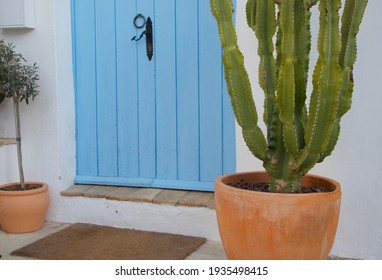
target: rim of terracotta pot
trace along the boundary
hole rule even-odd
[[[248,172],[240,172],[228,174],[216,178],[215,183],[215,188],[217,185],[220,187],[220,191],[231,192],[233,191],[237,194],[247,195],[266,196],[277,196],[280,198],[292,198],[297,199],[301,198],[305,199],[314,197],[314,199],[318,201],[322,200],[326,200],[330,197],[334,197],[341,196],[341,188],[340,183],[330,178],[318,175],[312,174],[306,174],[303,178],[302,185],[307,180],[312,180],[318,182],[328,182],[323,186],[333,190],[329,192],[311,193],[281,193],[263,192],[247,190],[233,187],[226,184],[234,181],[231,179],[236,179],[235,182],[240,182],[241,178],[245,176],[253,176],[257,175],[262,176],[267,179],[261,181],[265,182],[269,181],[269,177],[266,171],[252,171]],[[314,184],[307,184],[310,185],[316,185]]]
[[[2,196],[19,196],[35,194],[44,192],[48,190],[48,184],[43,182],[27,181],[29,182],[25,182],[25,184],[32,185],[41,185],[42,187],[37,189],[20,191],[2,191],[1,189],[10,186],[16,185],[20,185],[20,182],[7,183],[7,184],[0,185],[0,194]]]

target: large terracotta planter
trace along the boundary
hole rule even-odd
[[[23,233],[37,231],[43,227],[47,211],[50,203],[48,191],[48,185],[40,182],[26,182],[26,184],[38,185],[42,185],[42,187],[34,190],[18,191],[0,191],[0,224],[3,231],[10,233]],[[0,189],[12,185],[17,185],[20,183],[11,183],[9,184],[1,185]]]
[[[251,172],[249,173],[239,173],[223,176],[216,179],[215,184],[215,197],[216,211],[220,235],[224,248],[229,259],[326,259],[330,251],[334,241],[339,217],[341,193],[340,186],[337,182],[327,178],[313,175],[306,175],[301,184],[309,186],[321,186],[329,188],[332,192],[308,194],[284,194],[259,192],[244,190],[228,186],[229,183],[237,183],[243,180],[253,183],[260,182],[268,182],[270,177],[264,172]]]

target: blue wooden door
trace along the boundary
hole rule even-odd
[[[205,0],[72,0],[72,22],[76,107],[77,175],[74,181],[79,184],[96,184],[126,186],[139,186],[202,190],[212,190],[216,176],[235,171],[235,137],[234,120],[225,86],[221,56],[221,49],[217,33],[217,26],[210,12],[209,1]],[[134,36],[139,36],[144,29],[137,29],[132,22],[138,13],[152,19],[154,54],[150,62],[146,54],[146,37],[137,42],[130,40]]]

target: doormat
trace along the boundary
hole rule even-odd
[[[11,253],[13,255],[48,260],[180,260],[185,258],[205,242],[205,238],[192,237],[172,234],[143,231],[77,223],[70,226]]]

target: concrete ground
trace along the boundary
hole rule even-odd
[[[70,225],[68,224],[48,222],[40,231],[30,233],[22,234],[9,234],[4,232],[0,230],[0,253],[1,257],[0,260],[27,260],[31,258],[20,257],[9,255],[14,251],[25,246],[34,242],[44,237],[53,233],[61,230]],[[207,241],[194,252],[185,259],[192,260],[225,260],[226,256],[223,248],[220,242],[211,241]]]

